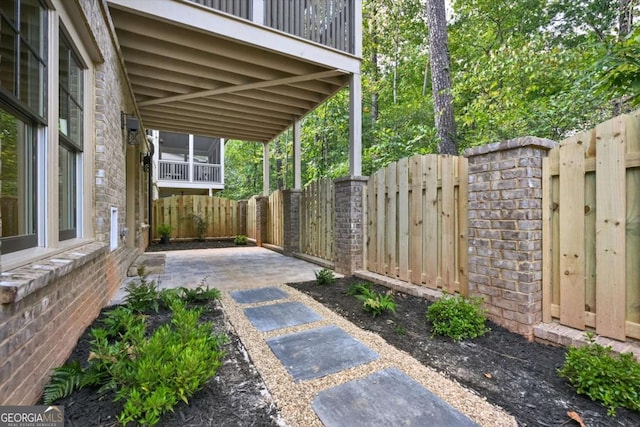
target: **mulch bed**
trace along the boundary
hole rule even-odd
[[[331,285],[319,286],[312,282],[287,284],[313,297],[319,302],[363,329],[374,332],[381,336],[390,344],[410,354],[424,365],[431,367],[480,394],[490,402],[500,406],[515,417],[521,426],[579,426],[567,416],[567,411],[573,411],[580,415],[587,426],[640,426],[640,413],[619,408],[615,418],[607,416],[606,407],[576,393],[565,380],[558,377],[555,371],[564,363],[565,349],[528,341],[523,337],[490,322],[491,332],[483,337],[457,343],[446,337],[431,336],[430,326],[425,317],[429,301],[402,293],[395,293],[396,314],[385,314],[374,318],[363,310],[360,302],[344,293],[351,284],[360,283],[361,279],[346,277]],[[371,288],[380,292],[388,292],[387,288],[375,285]]]
[[[210,239],[201,241],[196,239],[190,240],[175,240],[175,239],[163,244],[157,242],[153,242],[147,247],[146,252],[157,252],[181,250],[202,249],[228,248],[233,247],[239,247],[235,244],[233,239]],[[255,246],[255,243],[249,241],[245,246]]]
[[[202,390],[192,396],[188,405],[181,402],[174,408],[174,412],[166,414],[157,426],[173,427],[232,426],[277,426],[278,413],[268,394],[261,378],[246,355],[244,348],[236,335],[227,331],[225,327],[223,312],[217,305],[211,305],[212,309],[202,314],[201,321],[213,321],[215,333],[226,333],[230,341],[224,345],[225,356],[223,364],[215,376],[208,381]],[[114,393],[107,393],[100,397],[94,388],[85,388],[75,392],[67,398],[59,400],[54,404],[65,406],[65,427],[119,426],[116,417],[122,410],[122,402],[113,402]],[[90,328],[100,325],[100,320],[111,307],[104,310],[98,318],[85,331],[69,359],[85,362],[89,354]],[[150,331],[171,320],[170,311],[161,309],[158,313],[149,313],[147,319]]]

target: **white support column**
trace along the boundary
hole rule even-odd
[[[361,84],[361,74],[352,74],[350,77],[350,100],[349,123],[349,156],[350,176],[362,176],[362,108],[361,95],[362,91]]]
[[[270,179],[269,150],[269,142],[263,144],[263,196],[269,196],[270,190]]]
[[[224,138],[220,138],[220,145],[219,149],[220,153],[220,182],[224,187],[225,181],[225,140]]]
[[[189,137],[189,141],[188,166],[188,170],[189,170],[188,174],[189,182],[194,182],[194,135],[190,133]]]
[[[301,183],[301,124],[300,120],[296,119],[293,125],[293,148],[294,170],[294,184],[293,189],[301,189],[302,184]]]
[[[363,29],[362,22],[362,0],[354,0],[354,35],[353,33],[354,41],[353,39],[354,47],[354,55],[359,58],[362,57],[362,33]]]
[[[257,24],[264,25],[264,12],[265,0],[252,0],[252,21]]]

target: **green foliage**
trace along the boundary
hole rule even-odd
[[[221,365],[224,354],[222,346],[226,341],[225,335],[215,335],[211,333],[212,326],[210,322],[200,322],[202,309],[189,309],[184,301],[174,297],[167,298],[172,312],[171,322],[160,327],[148,338],[144,315],[134,314],[129,308],[119,308],[108,314],[104,323],[107,328],[94,328],[91,332],[92,341],[88,368],[82,369],[77,361],[54,370],[52,379],[45,389],[45,404],[51,404],[56,400],[69,395],[74,389],[89,385],[99,386],[98,394],[108,390],[115,390],[115,401],[124,400],[122,413],[117,418],[124,426],[131,422],[142,425],[155,425],[164,413],[171,410],[180,401],[187,403],[190,397],[204,385],[207,380],[215,374]],[[198,292],[196,298],[209,291]]]
[[[247,245],[248,241],[248,237],[244,235],[239,235],[234,238],[234,244],[239,245]]]
[[[178,292],[181,299],[182,299],[188,303],[209,301],[213,300],[217,300],[220,298],[221,294],[219,290],[215,288],[209,288],[208,285],[205,289],[203,286],[199,286],[194,289],[183,287],[178,288]]]
[[[191,220],[196,228],[197,235],[198,235],[197,239],[200,241],[204,241],[205,239],[209,222],[208,216],[203,217],[198,214],[192,214],[186,218]]]
[[[173,232],[173,227],[169,224],[160,224],[157,228],[157,233],[164,237],[170,237],[172,232]]]
[[[316,283],[318,285],[330,285],[334,283],[335,281],[335,276],[333,271],[329,269],[325,268],[324,268],[320,270],[316,272],[315,271]]]
[[[483,300],[477,297],[471,298],[467,298],[457,295],[455,296],[444,296],[429,306],[426,313],[426,318],[433,323],[432,328],[433,334],[448,336],[455,341],[474,338],[482,336],[491,330],[485,325],[486,319],[486,310],[481,307]]]
[[[362,302],[364,310],[372,314],[373,318],[386,312],[390,312],[395,313],[396,305],[393,299],[393,295],[389,293],[384,294],[376,292],[371,289],[372,284],[367,282],[364,282],[352,285],[346,290],[345,294],[354,296]]]
[[[348,289],[345,291],[345,295],[353,296],[362,295],[367,293],[372,290],[371,289],[372,284],[369,282],[363,282],[359,283],[350,285]]]
[[[616,44],[604,55],[596,62],[595,67],[599,74],[599,78],[597,86],[596,86],[598,93],[606,95],[610,98],[617,96],[623,97],[628,96],[631,104],[635,106],[640,105],[640,27],[637,27],[626,39]]]
[[[139,277],[130,281],[125,287],[125,302],[127,307],[135,312],[142,313],[152,310],[157,312],[159,308],[159,303],[160,293],[154,280],[148,281],[144,272],[144,269],[138,271]]]
[[[610,346],[603,346],[595,342],[595,337],[593,333],[587,332],[587,344],[578,348],[570,348],[566,355],[564,365],[557,371],[560,376],[567,379],[572,386],[576,388],[577,393],[586,395],[592,400],[601,402],[607,409],[609,415],[615,416],[617,407],[623,407],[640,412],[640,363],[636,362],[632,353],[627,353],[615,356]]]
[[[400,336],[405,336],[407,333],[406,327],[405,327],[402,325],[397,325],[394,330],[395,333]]]
[[[84,372],[78,361],[73,361],[53,370],[49,383],[45,386],[44,391],[43,401],[45,405],[50,405],[57,400],[68,396],[75,390],[80,388],[83,381]]]

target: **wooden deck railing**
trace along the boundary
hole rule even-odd
[[[264,12],[263,20],[257,20],[266,26],[333,48],[354,54],[355,26],[355,0],[188,0],[244,19],[254,21],[254,3],[260,3],[261,7]]]

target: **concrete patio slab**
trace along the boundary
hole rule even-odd
[[[396,368],[389,368],[370,375],[364,378],[348,382],[320,392],[312,403],[312,407],[326,427],[383,426],[427,426],[472,427],[477,425],[437,396]]]
[[[234,291],[230,293],[231,297],[240,304],[249,304],[283,299],[287,299],[288,295],[287,293],[278,288],[272,287],[267,287],[265,288],[261,288],[248,290]]]
[[[293,377],[295,382],[318,378],[379,359],[379,355],[352,337],[337,326],[327,326],[273,338],[266,341],[272,351]]]
[[[265,332],[315,322],[323,319],[321,316],[300,302],[287,302],[243,309],[245,314],[253,326],[261,332]]]

